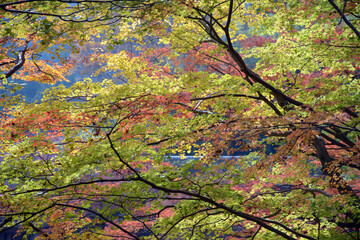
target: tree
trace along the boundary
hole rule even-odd
[[[0,171],[2,230],[21,225],[21,231],[36,231],[41,239],[202,239],[279,239],[359,239],[359,101],[359,4],[354,1],[163,1],[28,1],[0,3],[6,25],[11,24],[14,37],[27,39],[19,33],[24,31],[23,18],[31,18],[38,26],[33,34],[40,43],[50,35],[52,40],[33,51],[51,50],[61,44],[80,43],[97,35],[105,47],[132,42],[135,51],[100,52],[92,56],[92,60],[104,63],[97,74],[110,73],[114,81],[125,82],[119,85],[108,79],[97,83],[87,79],[68,88],[60,86],[47,91],[40,103],[24,104],[19,99],[4,103],[1,125],[1,149],[3,158]],[[225,159],[221,155],[230,155],[235,152],[244,152],[241,157]],[[180,155],[184,159],[177,163],[168,159],[173,155]],[[190,154],[196,157],[190,161],[185,157]],[[248,66],[256,62],[254,69]]]

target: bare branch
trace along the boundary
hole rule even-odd
[[[212,96],[201,97],[191,98],[190,101],[195,101],[206,100],[216,98],[224,97],[228,96],[237,97],[242,97],[254,99],[259,100],[260,98],[255,96],[251,96],[243,94],[227,94],[223,93],[225,94],[210,95]]]

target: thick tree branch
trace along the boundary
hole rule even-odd
[[[360,33],[354,26],[346,17],[344,13],[344,12],[341,11],[341,10],[336,4],[333,0],[328,0],[328,1],[338,13],[344,21],[351,29],[356,35],[359,39],[360,41]]]
[[[27,47],[25,47],[25,49],[21,51],[18,55],[17,59],[15,63],[15,66],[10,69],[5,75],[5,78],[9,78],[10,77],[16,72],[24,65],[25,61],[25,52],[27,51]]]
[[[333,144],[345,149],[349,147],[348,146],[344,144],[340,143],[342,142],[337,141],[334,139],[324,134],[321,134],[319,135]]]
[[[358,118],[360,116],[349,108],[347,106],[345,109],[344,107],[344,112],[345,112],[350,115],[350,116],[354,118]]]
[[[340,194],[349,194],[353,196],[357,196],[356,195],[354,191],[349,184],[345,181],[341,175],[341,171],[338,165],[335,161],[329,154],[325,146],[325,143],[323,138],[319,136],[317,136],[313,141],[313,146],[314,146],[316,150],[316,154],[320,161],[322,165],[322,170],[324,174],[330,177],[330,186],[338,190]]]
[[[226,26],[222,26],[212,15],[198,8],[194,8],[198,13],[200,17],[199,21],[203,27],[204,30],[209,36],[211,38],[220,45],[225,47],[232,58],[237,64],[240,67],[241,71],[245,73],[246,77],[252,79],[254,83],[259,83],[266,88],[270,90],[275,97],[279,105],[285,109],[287,109],[289,103],[294,105],[299,106],[306,108],[304,104],[289,97],[278,89],[274,87],[270,84],[265,81],[257,74],[247,67],[246,63],[244,61],[237,51],[233,48],[228,27],[228,24],[230,24],[232,14],[228,13],[229,15]],[[219,36],[214,27],[214,24],[218,25],[224,32],[227,39],[227,43],[224,42]],[[270,106],[279,116],[281,113],[275,110],[274,106]],[[229,8],[232,9],[231,1]],[[269,104],[269,101],[264,101],[268,104]],[[310,110],[312,109],[308,107]]]

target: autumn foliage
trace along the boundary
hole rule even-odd
[[[2,83],[0,130],[0,232],[17,228],[19,233],[36,234],[37,239],[308,239],[359,239],[360,219],[359,206],[360,134],[360,84],[360,4],[355,1],[326,0],[292,1],[177,1],[25,1],[2,1],[0,15],[3,22],[0,32],[0,64]],[[60,85],[46,90],[41,101],[27,104],[17,95],[17,79],[50,83],[64,81],[80,66],[87,66],[92,76],[67,87]]]

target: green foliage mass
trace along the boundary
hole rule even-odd
[[[2,82],[0,144],[0,231],[6,231],[13,227],[20,227],[19,232],[37,233],[37,239],[323,239],[359,239],[359,149],[360,35],[360,4],[355,1],[232,1],[203,0],[167,1],[1,1],[0,6],[3,23],[0,32],[3,53],[0,57]],[[69,78],[78,64],[92,76],[71,84],[59,84],[44,91],[41,101],[28,103],[20,96],[12,95],[19,87],[10,82],[19,79],[53,84]],[[15,58],[19,53],[24,55],[24,62]],[[41,53],[51,58],[42,58]]]

